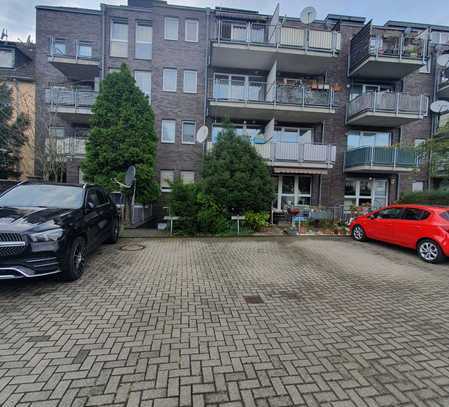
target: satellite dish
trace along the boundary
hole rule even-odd
[[[316,18],[317,14],[316,10],[314,7],[310,6],[303,9],[300,15],[301,22],[307,25],[311,24]]]
[[[438,56],[437,60],[437,64],[442,67],[448,67],[449,65],[449,54],[443,54],[439,56]]]
[[[431,111],[435,113],[442,114],[448,112],[449,112],[449,101],[440,100],[432,103],[430,106]]]
[[[406,35],[410,35],[412,33],[412,29],[411,27],[407,27],[404,31],[404,32]]]
[[[198,129],[196,136],[196,141],[201,144],[202,143],[203,143],[207,140],[209,132],[208,126],[204,125]]]
[[[131,187],[133,184],[134,183],[136,174],[136,170],[135,166],[131,165],[132,166],[129,166],[126,172],[125,179],[125,184],[127,187]]]

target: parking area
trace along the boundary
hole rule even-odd
[[[429,265],[419,261],[413,252],[375,243],[355,243],[348,239],[330,240],[283,238],[241,239],[123,239],[115,246],[105,246],[92,259],[82,280],[69,284],[48,280],[25,282],[1,283],[0,294],[0,405],[5,406],[196,406],[326,406],[330,407],[397,406],[449,406],[449,264]]]

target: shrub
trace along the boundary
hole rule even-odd
[[[433,190],[435,191],[415,192],[411,192],[402,194],[400,198],[397,202],[403,204],[411,204],[434,205],[438,205],[449,206],[449,191],[445,190]]]
[[[257,212],[249,211],[245,213],[245,223],[247,227],[254,231],[259,231],[265,227],[267,227],[270,216],[270,214],[265,212]]]
[[[200,184],[184,184],[178,180],[171,185],[172,191],[169,197],[169,203],[172,215],[181,217],[176,223],[176,231],[182,234],[192,235],[197,234],[217,234],[225,232],[228,228],[228,224],[222,208],[206,195],[202,192]]]

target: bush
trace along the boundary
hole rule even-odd
[[[245,213],[245,225],[255,232],[259,231],[265,227],[267,227],[270,216],[270,214],[265,212],[257,212],[249,211]]]
[[[228,224],[223,212],[223,209],[203,193],[199,184],[184,184],[178,180],[171,185],[172,190],[169,197],[169,204],[172,216],[179,216],[180,218],[175,224],[177,232],[188,235],[201,234],[217,234],[222,233],[227,230]]]
[[[406,204],[436,205],[449,206],[449,191],[441,190],[434,190],[436,191],[416,192],[403,193],[397,203]]]

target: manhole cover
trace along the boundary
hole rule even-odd
[[[121,251],[140,251],[145,249],[145,246],[143,245],[136,244],[133,244],[129,245],[122,246],[118,249]]]
[[[263,299],[258,295],[255,295],[251,296],[244,296],[244,300],[249,304],[259,304],[264,303]]]

